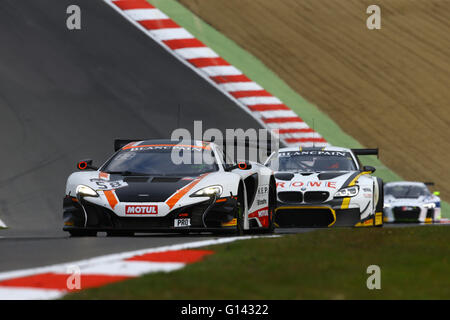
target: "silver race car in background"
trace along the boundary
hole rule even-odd
[[[400,182],[390,182],[385,184],[384,195],[384,222],[406,222],[427,223],[438,222],[441,218],[441,213],[439,192],[431,193],[426,185],[432,185],[432,183],[413,182],[404,181]]]
[[[382,226],[383,198],[383,183],[381,179],[370,175],[376,170],[369,166],[362,166],[357,155],[378,155],[378,149],[349,149],[336,147],[314,148],[295,148],[281,148],[277,154],[271,155],[265,164],[275,171],[277,186],[277,208],[273,219],[278,227],[320,227],[343,226]]]
[[[131,235],[136,232],[163,232],[172,231],[184,233],[192,231],[200,232],[205,231],[219,232],[227,231],[242,235],[244,230],[254,230],[273,231],[272,214],[276,205],[275,179],[271,170],[256,162],[225,163],[222,150],[215,143],[192,141],[179,143],[171,140],[149,140],[143,141],[115,140],[115,154],[99,168],[94,167],[91,160],[83,160],[78,163],[79,172],[73,173],[68,177],[63,208],[64,230],[75,236],[94,236],[100,231],[112,236],[117,235]],[[180,163],[174,162],[173,154],[182,154],[185,161]]]

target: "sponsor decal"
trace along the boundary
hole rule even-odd
[[[90,181],[96,184],[96,190],[103,190],[101,191],[109,190],[113,190],[121,188],[128,186],[128,184],[122,180],[112,181],[107,181],[100,179],[90,179]]]
[[[179,219],[175,219],[174,222],[174,227],[187,227],[191,226],[191,219],[189,218],[183,218]]]
[[[258,217],[268,217],[269,213],[268,214],[268,210],[267,208],[265,209],[259,210],[257,214],[258,214]]]
[[[257,194],[261,195],[266,194],[267,194],[269,190],[269,186],[268,185],[265,185],[258,187],[257,192]]]
[[[302,156],[328,156],[332,156],[349,157],[350,155],[348,152],[330,151],[312,150],[310,151],[299,151],[281,152],[279,153],[279,157],[283,157]]]
[[[128,214],[157,214],[158,212],[158,207],[155,205],[127,205],[125,209],[125,213]]]
[[[141,151],[158,150],[165,150],[170,151],[175,150],[196,151],[209,150],[210,148],[209,146],[203,147],[205,146],[187,145],[143,145],[141,146],[133,146],[125,147],[121,150],[128,151],[132,151],[137,152]]]
[[[310,188],[321,187],[331,188],[335,189],[336,187],[336,182],[328,181],[309,181],[305,183],[301,181],[295,181],[290,184],[291,187],[299,187],[297,188],[306,187],[312,187]]]
[[[265,199],[261,199],[263,200],[257,200],[257,205],[260,206],[258,205],[263,205],[267,204],[267,200]]]
[[[276,185],[277,188],[285,188],[285,182],[277,182]]]

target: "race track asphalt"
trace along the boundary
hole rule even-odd
[[[113,138],[168,138],[173,130],[179,127],[192,129],[194,120],[203,120],[203,130],[210,128],[260,128],[259,124],[232,101],[150,39],[101,0],[3,0],[0,12],[0,39],[2,46],[0,53],[0,131],[1,142],[0,173],[0,217],[10,229],[0,231],[0,271],[18,269],[74,260],[108,253],[152,247],[194,240],[200,237],[158,236],[130,238],[108,238],[70,239],[62,230],[62,203],[66,179],[76,168],[76,161],[89,157],[98,165],[113,153]],[[81,30],[68,30],[66,26],[66,7],[76,4],[81,8]]]

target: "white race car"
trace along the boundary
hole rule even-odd
[[[400,182],[390,182],[385,184],[384,195],[384,222],[405,222],[428,223],[438,222],[441,218],[441,213],[439,192],[431,193],[427,187],[427,184],[432,186],[432,183],[413,182],[404,181]]]
[[[320,227],[343,226],[383,226],[383,183],[381,179],[370,175],[376,170],[369,166],[362,167],[357,155],[378,155],[378,149],[351,149],[335,147],[315,148],[303,148],[281,148],[277,154],[272,154],[265,164],[276,172],[277,195],[278,201],[274,217],[275,225],[281,227]]]
[[[172,231],[184,233],[192,231],[200,232],[204,231],[221,232],[227,230],[241,235],[244,230],[256,230],[273,231],[272,214],[276,205],[276,190],[273,171],[256,162],[240,162],[236,164],[224,163],[222,150],[214,143],[194,141],[180,143],[169,140],[149,140],[143,141],[115,140],[115,154],[99,168],[92,167],[92,160],[82,160],[77,165],[80,172],[72,173],[67,180],[63,214],[64,224],[63,230],[68,232],[73,236],[95,236],[100,230],[110,235],[131,235],[136,232],[151,232]],[[184,160],[179,164],[173,157],[181,154]]]

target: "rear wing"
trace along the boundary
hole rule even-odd
[[[379,150],[378,148],[374,148],[370,149],[371,148],[367,148],[363,149],[351,149],[351,150],[356,156],[365,155],[376,155],[378,159],[379,157]]]
[[[429,186],[433,186],[436,184],[433,182],[424,182],[425,185]]]
[[[114,151],[116,152],[121,149],[128,144],[132,142],[135,142],[144,140],[146,139],[115,139],[114,142]]]

